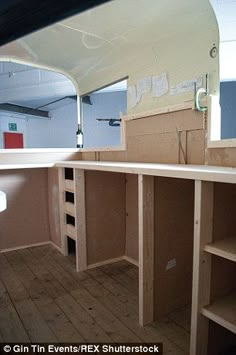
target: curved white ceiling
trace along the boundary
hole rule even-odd
[[[15,58],[30,63],[39,64],[49,68],[55,68],[71,76],[79,85],[81,92],[86,91],[83,87],[85,79],[91,82],[90,87],[98,88],[93,81],[98,72],[105,76],[109,71],[115,79],[117,71],[127,76],[126,70],[120,69],[128,59],[141,61],[144,54],[144,48],[152,49],[155,45],[158,49],[158,42],[171,38],[184,35],[186,33],[197,32],[199,28],[204,28],[212,22],[213,12],[207,0],[114,0],[103,5],[73,17],[27,36],[0,48],[0,58]]]

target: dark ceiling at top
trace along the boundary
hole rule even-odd
[[[19,38],[23,36],[71,16],[111,0],[0,0],[0,46]]]

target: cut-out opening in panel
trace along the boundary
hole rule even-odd
[[[73,168],[65,168],[64,171],[64,176],[66,180],[74,180],[74,173]]]
[[[82,127],[79,127],[77,137],[78,140],[77,145],[78,149],[82,147],[88,149],[106,147],[116,147],[121,145],[121,121],[120,117],[121,113],[126,115],[127,109],[127,78],[114,83],[81,97],[81,115]]]
[[[68,253],[68,255],[75,255],[76,253],[76,244],[75,240],[74,240],[71,238],[67,236]]]
[[[74,193],[67,191],[65,191],[65,202],[68,202],[74,204]]]
[[[75,217],[72,216],[68,214],[66,214],[66,224],[68,224],[74,226],[75,226]]]

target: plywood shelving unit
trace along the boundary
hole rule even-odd
[[[71,168],[58,168],[59,176],[59,187],[60,197],[59,201],[60,207],[61,239],[61,248],[64,255],[68,256],[68,238],[69,238],[75,241],[76,265],[76,270],[81,271],[87,268],[87,257],[85,235],[85,201],[84,192],[85,188],[84,183],[84,174],[83,170],[78,170]]]
[[[236,262],[236,237],[230,237],[232,238],[228,238],[221,240],[220,240],[211,244],[209,244],[204,247],[204,251],[205,251],[211,254],[219,256],[232,261]]]
[[[194,218],[189,217],[190,225],[188,235],[190,239],[193,219],[194,225],[192,296],[191,334],[190,355],[214,355],[226,350],[227,345],[234,346],[236,341],[236,296],[235,292],[236,250],[236,226],[234,222],[234,211],[236,196],[236,169],[228,168],[201,166],[183,166],[160,164],[149,164],[114,162],[82,162],[65,162],[56,164],[59,169],[70,168],[74,169],[75,179],[75,215],[76,223],[77,250],[86,250],[86,233],[85,228],[85,208],[81,210],[81,206],[85,206],[85,190],[87,198],[86,202],[92,209],[92,216],[97,215],[98,205],[94,209],[94,203],[103,199],[103,189],[97,189],[98,179],[103,187],[104,179],[109,183],[112,178],[104,173],[111,173],[134,174],[138,175],[139,265],[139,316],[140,326],[152,322],[154,302],[153,298],[154,282],[153,272],[154,262],[153,244],[155,231],[160,231],[160,223],[155,230],[155,206],[163,213],[164,207],[160,203],[160,192],[154,196],[154,191],[158,192],[158,187],[162,179],[177,179],[192,180],[195,185],[193,199],[183,199],[182,195],[176,197],[178,201],[188,202],[188,211],[194,199]],[[215,327],[219,327],[223,337],[231,340],[225,343],[219,340],[224,349],[218,349],[214,352],[209,351],[211,344],[210,338],[211,330]],[[121,184],[114,183],[111,187],[110,195],[113,196],[113,192],[119,193],[118,188]],[[159,254],[165,251],[160,241],[165,240],[162,236],[159,241]],[[95,194],[90,191],[100,191],[100,199],[95,198]],[[106,211],[110,211],[112,203],[106,203]],[[169,230],[165,224],[163,231],[163,235]],[[65,205],[65,210],[69,211],[72,206]],[[177,210],[170,204],[171,213]],[[84,180],[84,173],[86,169],[86,190]],[[159,288],[156,288],[156,293],[160,300]],[[169,301],[172,305],[175,301],[171,296]],[[93,220],[88,220],[88,230]],[[171,186],[169,181],[167,190],[170,191]],[[152,201],[158,201],[159,205],[155,205]],[[83,266],[88,267],[84,259]],[[94,244],[87,244],[92,248]],[[188,187],[191,192],[191,183]],[[79,242],[83,248],[78,247]],[[181,191],[187,191],[183,187]],[[83,252],[82,257],[87,254]],[[154,176],[159,177],[153,180]],[[96,228],[92,234],[96,233]],[[106,247],[106,242],[102,247]]]
[[[226,229],[227,220],[222,221],[224,228],[219,232],[215,230],[214,221],[219,223],[219,218],[218,214],[214,215],[214,207],[220,208],[221,213],[224,209],[228,214],[228,210],[224,200],[216,200],[220,198],[216,193],[216,186],[211,182],[195,181],[195,203],[194,250],[193,287],[192,312],[191,337],[191,355],[199,355],[216,354],[211,352],[211,345],[208,341],[210,321],[219,325],[224,328],[223,334],[226,330],[236,335],[236,307],[235,276],[234,272],[230,274],[219,273],[219,264],[225,271],[229,266],[233,271],[236,260],[236,237],[223,237],[221,234],[222,230]],[[236,337],[232,344],[224,343],[224,349],[218,349],[217,355],[221,351],[227,351],[227,346],[235,345]],[[234,223],[231,219],[230,223],[232,227]],[[218,270],[214,268],[218,265]],[[216,338],[214,342],[219,341]],[[218,238],[215,240],[216,234]]]
[[[221,298],[214,302],[208,306],[204,307],[202,310],[202,314],[209,319],[213,321],[232,332],[236,335],[236,292],[233,292],[229,295]]]

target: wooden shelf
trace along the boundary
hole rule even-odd
[[[221,298],[210,305],[202,309],[202,314],[209,319],[217,323],[235,334],[236,334],[236,292],[234,292],[229,295],[225,297]]]
[[[64,211],[68,214],[74,217],[75,217],[75,206],[74,204],[69,202],[65,202],[64,205]]]
[[[195,165],[167,164],[139,163],[125,162],[110,162],[106,161],[102,162],[94,161],[64,161],[55,163],[55,167],[80,169],[85,170],[104,171],[126,173],[157,176],[164,177],[179,178],[195,180],[218,182],[232,183],[236,183],[236,168]]]
[[[64,185],[65,190],[70,192],[74,192],[75,189],[74,185],[74,181],[72,180],[65,180]]]
[[[233,238],[229,238],[217,241],[215,243],[209,244],[204,247],[204,251],[227,259],[232,261],[236,262],[236,237],[231,237]]]
[[[75,226],[71,225],[72,224],[69,224],[65,225],[65,234],[69,237],[75,240],[77,239],[76,231]]]

